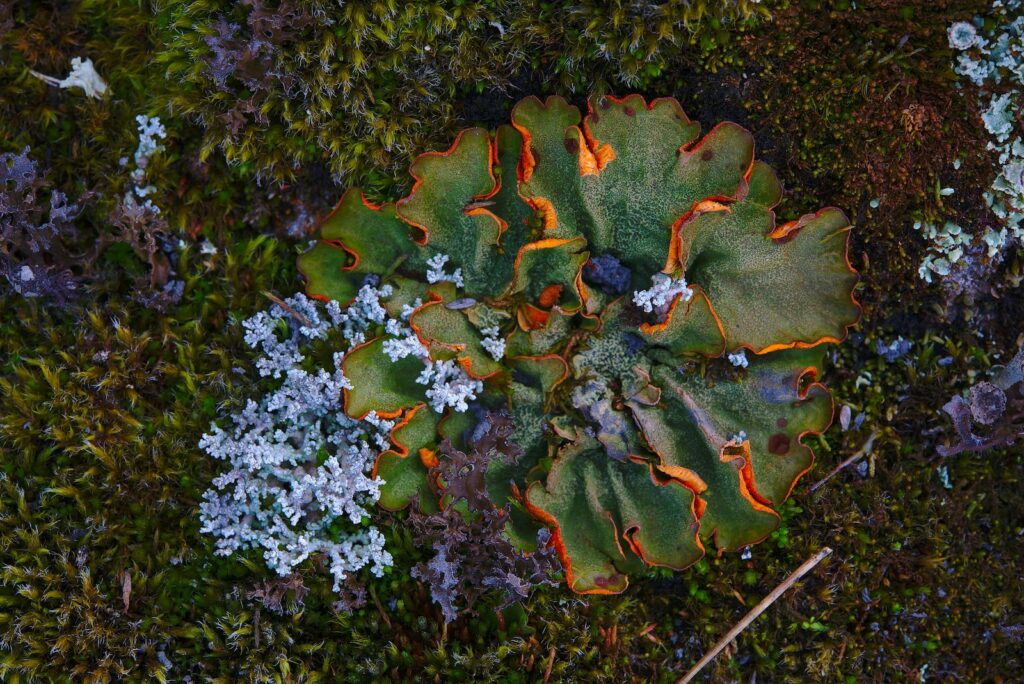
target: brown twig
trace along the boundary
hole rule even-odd
[[[657,623],[649,623],[644,629],[640,631],[639,635],[644,637],[656,644],[662,644],[661,640],[656,637],[652,632],[657,627]]]
[[[392,628],[392,624],[379,599],[371,583],[368,586],[369,592],[374,603],[384,621],[390,630]]]
[[[556,649],[553,645],[550,650],[547,665],[545,671],[543,680],[543,684],[548,684],[550,678],[552,673],[554,661],[556,653]]]
[[[868,438],[862,447],[855,453],[843,461],[839,464],[823,478],[814,484],[808,489],[808,493],[813,493],[842,470],[871,452],[875,441],[880,434],[874,431]]]
[[[728,632],[676,683],[685,684],[689,682],[763,612],[779,598],[796,582],[825,558],[832,553],[832,548],[824,547],[814,556],[801,565],[750,611]]]
[[[311,327],[312,323],[308,318],[297,311],[280,298],[268,291],[263,291],[263,295],[276,304],[299,321],[301,323],[307,327]]]

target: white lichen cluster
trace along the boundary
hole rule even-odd
[[[748,436],[746,432],[741,430],[734,434],[730,435],[724,446],[729,447],[729,446],[738,447],[742,446],[744,442],[748,441]]]
[[[461,268],[456,268],[452,274],[447,274],[444,269],[445,266],[449,260],[449,256],[445,254],[437,254],[426,261],[428,268],[426,276],[429,283],[445,282],[451,282],[460,288],[464,286],[464,282],[461,270]]]
[[[498,326],[490,326],[481,328],[480,332],[484,335],[481,345],[484,349],[495,361],[499,361],[503,358],[505,353],[506,343],[504,339],[500,337],[500,330]]]
[[[666,311],[676,296],[680,295],[683,302],[687,301],[693,296],[693,291],[688,287],[684,277],[673,278],[663,273],[657,273],[652,276],[652,287],[646,290],[634,291],[633,296],[633,303],[647,313]]]
[[[728,355],[728,359],[733,366],[745,368],[749,367],[749,362],[746,356],[745,349],[741,349]]]
[[[366,508],[377,500],[382,482],[369,474],[376,455],[390,446],[389,433],[395,424],[372,413],[362,420],[353,420],[343,413],[343,389],[351,387],[340,368],[343,352],[334,353],[332,368],[313,368],[305,355],[314,340],[323,339],[336,328],[352,343],[364,335],[369,324],[381,319],[380,299],[386,291],[365,285],[357,302],[342,312],[335,302],[322,307],[299,294],[244,321],[246,343],[262,352],[255,365],[261,376],[283,380],[278,387],[231,417],[229,429],[214,426],[200,441],[200,447],[213,457],[227,462],[231,468],[216,478],[201,505],[202,531],[216,536],[216,553],[223,555],[250,548],[260,549],[269,568],[284,576],[313,554],[324,554],[330,565],[337,589],[348,574],[367,566],[379,576],[392,561],[379,530],[362,524],[369,512]]]
[[[165,149],[158,141],[166,138],[166,130],[158,117],[150,117],[144,114],[138,114],[136,118],[138,129],[139,141],[133,157],[135,167],[131,174],[132,184],[124,198],[125,204],[129,206],[141,205],[159,215],[160,210],[148,196],[156,191],[156,187],[148,183],[146,170],[152,157]],[[122,166],[127,165],[127,157],[120,160]]]
[[[439,361],[431,359],[428,350],[408,324],[408,318],[421,303],[418,299],[413,306],[405,306],[400,319],[391,319],[386,322],[385,331],[391,336],[383,342],[383,352],[394,362],[414,355],[424,363],[424,369],[416,379],[417,384],[427,386],[425,396],[434,412],[442,413],[447,406],[458,412],[465,412],[468,408],[468,402],[476,399],[478,393],[483,390],[483,383],[470,377],[460,365],[450,360]]]
[[[422,306],[422,300],[417,298],[412,305],[404,305],[400,319],[388,319],[385,325],[385,330],[391,337],[383,342],[383,349],[393,363],[411,355],[428,360],[429,352],[412,329],[408,326],[407,321],[417,307]]]
[[[314,342],[329,340],[348,350],[381,333],[386,337],[382,348],[392,362],[415,355],[425,366],[415,381],[424,386],[424,399],[434,411],[466,411],[484,387],[481,381],[471,378],[455,360],[433,360],[407,321],[420,302],[404,305],[399,318],[391,317],[383,304],[394,290],[370,277],[350,305],[342,309],[336,301],[320,305],[299,293],[242,322],[246,343],[260,354],[254,362],[260,376],[281,382],[277,387],[230,417],[230,428],[214,425],[199,443],[210,456],[227,462],[231,468],[215,478],[201,505],[202,531],[216,536],[216,552],[224,556],[243,549],[260,549],[269,568],[284,576],[314,553],[327,557],[337,590],[348,574],[368,566],[378,577],[392,561],[380,531],[365,522],[384,482],[370,475],[377,455],[391,447],[390,434],[396,422],[380,418],[373,411],[359,421],[344,414],[343,391],[353,387],[341,368],[347,351],[334,351],[329,368],[316,367],[308,355]],[[497,329],[483,334],[496,352]]]
[[[996,152],[998,163],[997,176],[991,188],[983,194],[987,204],[999,221],[998,225],[986,227],[982,239],[989,257],[995,257],[1011,241],[1024,242],[1024,133],[1019,125],[1024,87],[1024,17],[1022,0],[993,0],[988,26],[995,24],[995,29],[987,29],[984,17],[954,23],[948,29],[949,46],[961,52],[957,58],[956,71],[980,88],[983,123],[991,137],[987,148]],[[945,277],[975,240],[951,220],[941,224],[919,221],[914,225],[929,240],[931,250],[919,269],[920,276],[930,282],[933,274]],[[952,188],[944,188],[942,194],[952,194]]]
[[[465,412],[468,408],[468,401],[475,400],[478,394],[483,391],[483,383],[479,380],[473,379],[453,360],[431,361],[415,381],[419,384],[429,386],[425,393],[431,408],[440,414],[447,406],[458,412]]]

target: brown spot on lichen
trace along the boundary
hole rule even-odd
[[[629,106],[625,106],[624,108],[624,112],[627,116],[631,117],[635,116],[636,112],[635,109]]]
[[[788,422],[786,418],[785,417],[781,417],[777,419],[776,423],[777,427],[781,428],[785,428],[787,426]]]
[[[610,586],[616,586],[620,584],[623,577],[619,572],[609,577],[598,576],[594,577],[594,584],[599,587],[606,588]]]
[[[572,138],[564,139],[564,145],[567,151],[571,154],[576,154],[579,149],[579,144],[577,140]]]
[[[714,150],[705,150],[700,157],[704,161],[710,161],[714,156]]]
[[[768,451],[773,454],[779,455],[787,453],[789,451],[790,443],[790,439],[787,435],[780,433],[776,433],[769,438],[768,443]]]

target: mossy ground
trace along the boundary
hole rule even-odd
[[[322,212],[342,191],[320,169],[329,159],[304,159],[305,185],[257,182],[252,164],[228,165],[216,150],[201,161],[205,131],[167,104],[182,96],[155,55],[168,36],[169,11],[143,2],[15,2],[13,27],[0,50],[0,152],[31,148],[54,186],[74,195],[88,188],[104,194],[82,222],[89,230],[104,231],[106,213],[130,182],[119,161],[136,147],[135,114],[158,114],[168,127],[167,149],[148,171],[157,202],[184,243],[177,269],[186,286],[181,303],[163,315],[132,301],[132,282],[145,267],[128,252],[109,249],[81,306],[64,312],[10,294],[0,301],[0,675],[6,682],[85,680],[299,681],[476,680],[551,681],[672,681],[799,563],[827,544],[834,555],[742,634],[701,676],[712,681],[915,681],[1013,681],[1024,666],[1024,584],[1020,573],[1024,502],[1022,449],[941,460],[933,449],[947,424],[939,407],[1021,344],[1020,252],[1007,254],[984,299],[956,297],[917,278],[924,241],[910,228],[915,216],[954,211],[966,227],[986,220],[980,194],[993,175],[972,93],[957,91],[944,28],[985,9],[984,1],[896,0],[767,2],[774,20],[727,26],[708,20],[644,62],[627,83],[596,56],[535,60],[515,74],[505,92],[484,82],[455,81],[443,125],[430,126],[432,111],[421,111],[416,143],[443,145],[460,126],[506,121],[510,105],[522,95],[558,92],[577,99],[592,88],[676,96],[705,129],[725,118],[746,125],[790,192],[779,213],[789,219],[825,203],[846,208],[855,222],[852,262],[863,273],[864,320],[837,352],[825,378],[838,401],[866,418],[847,432],[837,425],[817,441],[818,464],[785,507],[784,525],[744,561],[738,554],[706,559],[684,573],[653,572],[619,597],[574,597],[563,588],[538,591],[525,606],[461,619],[445,629],[425,589],[407,573],[423,556],[398,525],[385,525],[396,564],[383,580],[372,581],[373,601],[351,615],[336,614],[326,573],[304,572],[310,592],[299,612],[279,616],[246,596],[268,574],[258,556],[219,558],[199,530],[197,503],[218,467],[196,445],[212,418],[247,397],[246,351],[237,321],[268,305],[264,291],[287,295],[301,288],[293,263],[306,241],[287,237],[282,228],[301,200]],[[72,56],[91,55],[114,95],[99,102],[42,85],[26,69],[62,76]],[[380,196],[397,194],[407,183],[400,154],[383,165],[365,159],[350,173]],[[813,495],[805,489],[874,435],[878,436],[863,473],[850,466]],[[874,348],[901,335],[914,343],[909,356],[887,363]],[[955,206],[934,192],[936,182],[957,188]],[[194,240],[201,235],[218,250],[204,255]]]

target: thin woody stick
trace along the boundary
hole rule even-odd
[[[543,684],[548,684],[552,673],[554,660],[556,653],[556,648],[553,646],[550,650],[547,665],[545,671],[543,680]]]
[[[372,584],[368,585],[370,595],[375,605],[384,621],[389,629],[393,626],[373,588]]]
[[[868,438],[862,447],[854,454],[839,464],[823,478],[809,488],[807,493],[812,493],[821,487],[830,479],[842,470],[872,451],[874,442],[878,436],[878,432],[873,432]]]
[[[703,658],[698,661],[676,684],[685,684],[689,682],[763,612],[780,597],[796,582],[825,558],[832,553],[832,548],[824,547],[814,556],[802,564],[740,620],[726,635],[721,638]]]
[[[310,327],[312,324],[308,318],[297,311],[283,300],[272,293],[268,291],[263,291],[262,294],[295,318],[305,326]]]

